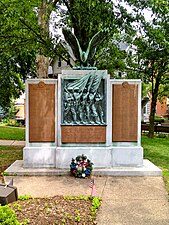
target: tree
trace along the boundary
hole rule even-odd
[[[24,86],[19,74],[15,69],[14,71],[14,66],[13,64],[15,63],[13,58],[10,58],[9,56],[2,54],[4,55],[0,55],[0,72],[1,70],[0,77],[0,105],[3,109],[6,112],[10,105],[13,99],[18,98],[24,89]]]
[[[99,30],[104,29],[108,29],[108,35],[105,41],[97,48],[97,52],[91,64],[96,66],[100,69],[108,69],[109,73],[113,74],[114,70],[118,68],[123,68],[124,64],[122,60],[124,57],[124,52],[120,51],[118,43],[120,41],[118,38],[121,33],[125,31],[131,35],[133,31],[131,24],[135,18],[130,14],[127,11],[120,3],[114,3],[110,0],[106,1],[98,0],[89,0],[85,1],[79,0],[62,0],[67,9],[62,14],[62,20],[67,26],[74,30],[74,33],[79,41],[81,47],[83,51],[86,51],[88,44],[91,39]],[[113,65],[112,60],[116,61]]]
[[[53,10],[57,9],[56,5],[59,0],[33,0],[29,1],[21,0],[0,0],[0,27],[1,25],[0,33],[0,39],[1,43],[0,48],[0,70],[1,68],[0,77],[0,105],[5,110],[10,107],[10,103],[22,93],[24,89],[23,81],[24,82],[26,78],[34,77],[36,76],[40,78],[47,78],[49,62],[49,58],[55,54],[55,49],[54,42],[49,32],[49,21],[51,13]],[[54,39],[57,40],[57,35]]]
[[[144,82],[151,82],[151,105],[150,120],[149,137],[152,138],[154,134],[154,120],[156,109],[156,105],[159,94],[161,89],[166,90],[166,86],[168,86],[169,82],[168,76],[169,74],[169,38],[168,33],[169,13],[169,9],[168,0],[160,1],[157,0],[153,1],[148,1],[143,4],[139,2],[136,6],[142,9],[148,6],[152,13],[152,20],[148,21],[144,20],[142,16],[140,10],[139,12],[141,20],[140,25],[141,25],[140,29],[141,35],[135,39],[133,43],[136,47],[136,52],[130,57],[130,68],[136,72],[138,77],[142,78]],[[132,67],[131,65],[132,61]]]
[[[18,0],[1,0],[0,2],[1,16],[1,26],[2,28],[0,32],[1,46],[0,51],[3,52],[10,51],[10,54],[14,56],[18,52],[22,53],[25,52],[32,52],[34,57],[36,51],[36,67],[37,77],[42,78],[47,78],[48,75],[49,57],[54,54],[55,48],[52,37],[50,36],[49,27],[50,16],[53,10],[57,10],[56,6],[59,0],[34,0],[30,1]],[[55,39],[57,40],[57,36]]]
[[[134,19],[132,15],[128,14],[126,9],[122,5],[118,4],[115,5],[111,0],[106,1],[98,0],[89,0],[85,1],[79,0],[66,0],[62,1],[56,0],[33,0],[29,1],[21,0],[0,0],[1,20],[1,26],[0,37],[2,45],[1,46],[1,51],[10,51],[13,56],[17,51],[21,52],[25,51],[32,52],[36,52],[36,63],[37,77],[42,78],[47,78],[47,75],[49,63],[49,57],[52,59],[57,55],[69,63],[69,59],[66,53],[58,43],[58,36],[53,37],[50,33],[49,27],[52,12],[56,12],[56,16],[62,16],[62,20],[53,22],[55,29],[61,26],[67,26],[73,28],[75,34],[79,40],[83,50],[85,50],[92,36],[97,33],[100,29],[105,28],[109,29],[109,39],[112,39],[113,34],[123,30],[130,31],[132,30],[130,24]],[[64,4],[67,8],[66,10],[62,9]],[[97,55],[97,64],[100,64]],[[100,48],[100,49],[106,44],[104,43]],[[98,52],[100,52],[99,48]]]

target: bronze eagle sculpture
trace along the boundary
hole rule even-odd
[[[102,30],[101,30],[94,35],[89,42],[88,46],[86,50],[87,51],[83,51],[77,38],[72,32],[71,30],[64,28],[63,27],[62,32],[67,43],[68,44],[67,49],[71,57],[75,60],[80,62],[81,67],[89,67],[91,66],[89,63],[94,56],[96,52],[96,49],[101,42],[106,38],[107,34],[108,33],[106,29]],[[66,47],[65,44],[64,47]]]

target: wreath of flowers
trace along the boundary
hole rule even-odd
[[[93,168],[93,164],[89,159],[88,160],[86,156],[82,154],[82,155],[77,156],[75,159],[73,157],[70,165],[70,171],[73,176],[80,178],[84,178],[90,176],[92,172]]]

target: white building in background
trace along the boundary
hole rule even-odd
[[[4,116],[3,111],[0,105],[0,122],[1,120]]]
[[[49,78],[57,78],[58,74],[61,74],[62,72],[62,70],[67,70],[71,69],[69,70],[73,69],[63,60],[61,60],[58,56],[58,58],[52,61],[50,66],[49,67],[48,72]],[[74,62],[74,61],[70,59],[72,65],[76,64]]]
[[[18,111],[15,116],[16,120],[19,122],[20,122],[24,121],[26,116],[24,115],[26,115],[25,104],[25,93],[21,95],[20,98],[18,98],[15,102],[15,106],[17,110],[18,108]]]
[[[142,121],[145,122],[149,122],[150,109],[151,105],[150,106],[150,102],[149,100],[145,106],[143,106],[142,111]]]

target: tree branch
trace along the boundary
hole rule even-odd
[[[31,31],[38,37],[40,37],[38,38],[42,41],[40,42],[46,44],[46,42],[39,33],[38,33],[33,29],[32,28],[32,27],[28,25],[25,21],[20,18],[19,19],[21,22],[23,24]]]

